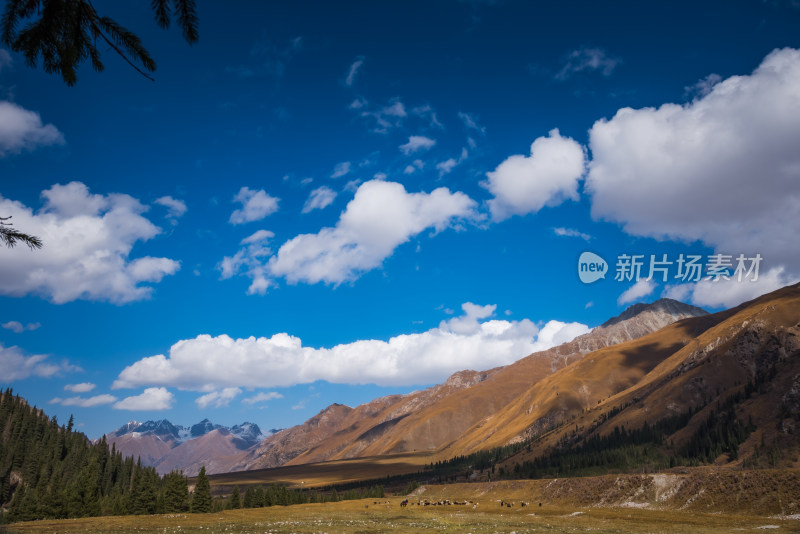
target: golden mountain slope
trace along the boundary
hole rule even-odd
[[[730,310],[707,316],[684,320],[636,340],[593,352],[581,360],[543,379],[494,416],[473,427],[444,451],[449,456],[505,444],[518,439],[551,431],[508,463],[515,463],[536,457],[568,437],[573,444],[592,434],[608,435],[616,425],[632,429],[692,409],[705,408],[693,416],[688,426],[670,437],[674,446],[685,442],[716,406],[761,377],[762,387],[737,407],[737,416],[744,421],[752,420],[757,429],[740,448],[740,458],[747,457],[759,443],[795,446],[800,439],[800,287],[797,283]],[[613,416],[612,409],[621,410]]]
[[[440,451],[462,436],[470,429],[505,408],[538,381],[578,360],[591,351],[650,333],[681,318],[705,314],[704,310],[666,299],[648,305],[635,305],[618,317],[566,344],[525,357],[511,365],[480,372],[469,370],[455,373],[444,383],[419,392],[380,398],[352,409],[343,407],[334,419],[326,415],[330,407],[304,424],[273,435],[231,467],[235,469],[252,469],[391,454]],[[328,423],[318,424],[317,419],[324,415]]]

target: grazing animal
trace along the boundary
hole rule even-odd
[[[402,507],[406,507],[408,504],[408,499],[407,499],[400,501],[400,506]]]

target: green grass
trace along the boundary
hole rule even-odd
[[[13,533],[37,532],[46,533],[94,532],[113,533],[155,532],[166,533],[210,533],[239,532],[243,533],[320,532],[368,533],[387,532],[424,532],[434,530],[442,532],[476,533],[510,532],[665,532],[676,533],[752,531],[760,527],[775,526],[768,532],[798,532],[800,521],[737,515],[613,508],[580,508],[548,505],[521,507],[517,502],[513,508],[502,507],[492,499],[480,502],[475,510],[470,506],[399,506],[400,498],[383,499],[376,505],[374,499],[333,503],[228,511],[216,514],[179,514],[148,516],[107,517],[57,521],[41,521],[5,526],[6,532]]]

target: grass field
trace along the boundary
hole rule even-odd
[[[800,487],[796,471],[775,471],[735,473],[706,470],[688,476],[650,475],[607,476],[575,479],[534,480],[422,486],[409,497],[410,506],[400,508],[401,497],[227,511],[216,514],[184,514],[114,517],[20,523],[0,528],[0,532],[17,533],[37,532],[48,533],[133,533],[137,532],[246,533],[317,533],[444,532],[471,533],[578,532],[609,533],[613,532],[686,533],[711,532],[800,532]],[[440,501],[472,500],[477,505],[418,506],[419,500]],[[500,506],[500,499],[512,502],[512,507]]]
[[[610,508],[592,508],[576,509],[569,507],[537,506],[505,508],[494,502],[480,502],[475,510],[470,506],[399,506],[400,498],[391,498],[376,505],[374,500],[367,500],[231,511],[208,515],[180,514],[154,516],[112,517],[58,521],[40,521],[8,526],[5,531],[11,533],[41,532],[46,533],[96,532],[111,533],[155,532],[166,533],[222,533],[226,532],[257,533],[335,533],[422,532],[430,531],[467,533],[580,532],[606,533],[617,532],[659,532],[682,533],[713,532],[799,532],[800,520],[739,516],[734,515]]]

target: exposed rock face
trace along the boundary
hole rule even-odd
[[[123,455],[141,458],[143,465],[155,467],[159,473],[163,474],[173,470],[183,470],[189,475],[196,475],[201,465],[219,464],[219,469],[227,472],[231,460],[220,461],[224,458],[230,459],[231,455],[241,455],[246,451],[262,442],[268,436],[276,432],[276,429],[264,434],[255,423],[246,422],[229,428],[211,422],[207,419],[189,427],[177,425],[165,420],[143,422],[131,421],[107,435],[108,445],[114,445]],[[222,472],[212,470],[208,467],[209,472]]]

